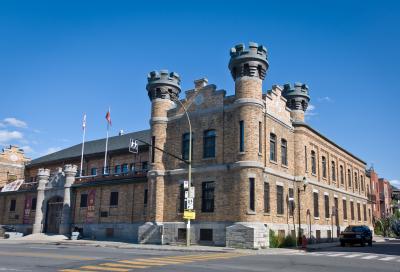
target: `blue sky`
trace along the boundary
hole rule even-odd
[[[400,180],[399,153],[399,95],[400,29],[400,5],[394,1],[289,1],[142,1],[12,1],[2,0],[0,6],[0,145],[15,144],[23,146],[32,158],[81,142],[81,114],[87,112],[87,138],[92,139],[105,137],[106,122],[104,118],[107,109],[110,105],[113,125],[111,134],[116,135],[120,129],[132,131],[148,128],[150,105],[145,88],[147,72],[156,69],[168,69],[181,74],[183,90],[191,88],[195,79],[206,77],[214,84],[232,94],[235,87],[227,68],[230,47],[242,42],[255,41],[268,47],[270,67],[264,85],[264,91],[274,84],[301,82],[309,84],[312,108],[308,116],[308,122],[326,136],[374,166],[379,175],[390,180]]]

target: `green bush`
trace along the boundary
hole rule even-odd
[[[276,235],[274,231],[270,229],[269,234],[269,238],[270,248],[277,248],[288,247],[292,247],[296,245],[296,238],[290,235],[284,236]]]

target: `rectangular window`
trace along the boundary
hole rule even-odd
[[[187,160],[189,159],[189,146],[190,134],[188,133],[184,133],[182,136],[182,159]],[[192,159],[193,157],[193,137],[192,139]]]
[[[351,215],[351,220],[354,220],[355,216],[354,218],[354,205],[353,201],[350,201]]]
[[[340,165],[340,181],[343,186],[344,184],[344,172],[343,167],[344,166]]]
[[[327,176],[327,166],[326,159],[323,155],[322,157],[322,174],[323,178],[326,178]]]
[[[319,199],[318,192],[314,192],[313,195],[314,212],[314,217],[319,217]]]
[[[282,164],[287,166],[288,165],[287,156],[287,141],[284,139],[282,139],[281,142],[281,160]]]
[[[180,184],[179,189],[179,196],[180,194],[179,201],[179,212],[182,213],[184,212],[185,200],[185,192],[183,184]]]
[[[16,199],[11,199],[10,204],[9,212],[10,210],[10,212],[14,212],[16,209]]]
[[[200,229],[200,241],[213,241],[213,229]]]
[[[122,164],[122,173],[128,173],[128,164]]]
[[[240,137],[240,152],[244,152],[245,147],[244,144],[244,121],[240,121],[239,126],[240,124],[240,133],[239,131]]]
[[[121,165],[116,165],[114,169],[114,174],[120,174],[121,172]]]
[[[266,213],[270,213],[270,188],[269,183],[265,182],[264,185],[264,212]]]
[[[154,163],[155,159],[155,151],[156,137],[154,136],[152,136],[152,139],[151,144],[152,142],[151,151],[151,162]]]
[[[263,140],[262,134],[263,136],[262,129],[262,122],[259,122],[259,153],[262,153],[262,138]]]
[[[111,192],[110,197],[110,206],[118,206],[118,199],[119,193],[117,192]]]
[[[144,192],[144,202],[143,200],[144,206],[147,206],[148,198],[148,189],[145,189]]]
[[[270,136],[270,159],[271,161],[275,161],[277,160],[276,155],[276,135],[271,133]]]
[[[253,178],[249,178],[249,210],[251,211],[255,211],[255,179]]]
[[[316,175],[316,155],[315,151],[311,151],[311,166],[312,174]]]
[[[91,168],[91,174],[92,176],[96,176],[97,174],[97,168]]]
[[[149,162],[146,161],[142,162],[142,169],[143,171],[147,171],[148,169],[148,163]]]
[[[307,146],[304,146],[304,153],[305,167],[305,172],[308,172],[308,168],[307,155]]]
[[[203,182],[202,185],[202,212],[214,212],[214,191],[215,183],[211,181],[212,182]]]
[[[37,198],[32,198],[31,203],[31,210],[34,211],[36,210],[37,202]]]
[[[346,220],[347,220],[347,202],[344,198],[342,201],[343,207],[343,219]]]
[[[215,156],[215,149],[216,131],[214,130],[208,130],[204,132],[203,137],[203,158],[214,158]]]
[[[276,186],[277,194],[277,214],[284,214],[284,199],[283,186],[278,185]]]
[[[357,203],[357,211],[358,221],[361,221],[361,204],[359,203]]]
[[[329,218],[330,217],[329,204],[329,197],[328,195],[324,195],[325,214],[325,218]]]
[[[87,207],[88,194],[84,193],[82,193],[81,196],[80,203],[80,207],[82,208]]]
[[[363,209],[364,221],[367,221],[367,209],[366,204],[363,204]]]
[[[289,188],[289,201],[288,203],[289,215],[292,216],[294,215],[294,190],[293,188]]]

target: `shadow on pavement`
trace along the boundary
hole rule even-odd
[[[395,255],[400,256],[400,241],[396,240],[398,241],[388,241],[376,243],[373,243],[372,247],[367,245],[363,247],[359,245],[352,245],[354,246],[347,245],[344,247],[338,246],[320,249],[312,250],[314,252],[321,252],[325,251],[334,252],[352,252],[369,253],[382,254],[391,255]]]

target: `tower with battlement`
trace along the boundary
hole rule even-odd
[[[147,215],[147,221],[154,222],[163,222],[164,200],[164,175],[165,165],[164,161],[170,158],[165,158],[165,154],[159,150],[165,150],[165,146],[167,137],[167,125],[168,123],[167,112],[171,109],[175,107],[175,102],[179,97],[179,93],[181,92],[180,81],[180,76],[176,73],[164,70],[150,72],[148,76],[148,83],[146,87],[151,103],[151,120],[150,118],[151,134],[150,163],[150,170],[148,174],[148,195],[149,203]]]
[[[306,110],[307,110],[310,99],[308,86],[305,84],[296,82],[294,85],[289,84],[285,84],[283,90],[282,94],[287,100],[287,107],[291,109],[291,117],[293,121],[304,122],[304,118]]]

